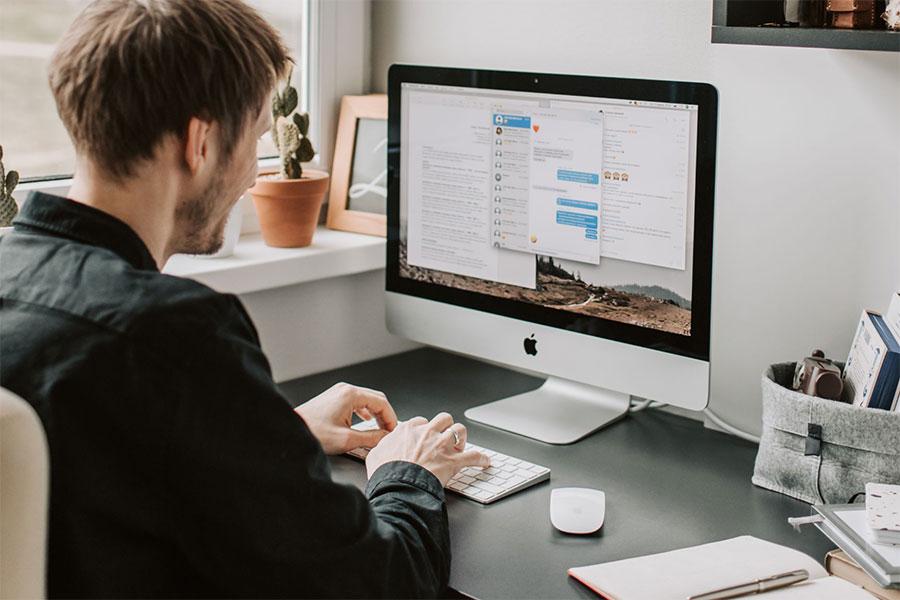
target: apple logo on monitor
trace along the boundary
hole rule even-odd
[[[537,350],[536,347],[537,341],[534,337],[534,333],[528,338],[524,338],[524,347],[526,354],[533,356],[537,354]]]

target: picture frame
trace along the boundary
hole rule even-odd
[[[388,102],[386,94],[371,94],[360,96],[344,96],[341,101],[339,122],[333,157],[328,211],[326,224],[328,228],[386,237],[387,189],[387,116]]]

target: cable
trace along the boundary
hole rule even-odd
[[[848,501],[847,503],[850,504],[856,503],[857,498],[861,496],[865,497],[866,496],[866,492],[864,491],[862,492],[858,492],[853,495]]]
[[[759,443],[760,438],[737,428],[727,423],[719,417],[708,408],[702,411],[714,424],[728,433],[754,443]],[[648,399],[638,401],[633,401],[630,406],[628,412],[633,413],[640,412],[649,408],[658,408],[666,406],[667,404]]]
[[[636,413],[644,410],[648,408],[659,408],[667,405],[665,403],[661,403],[653,400],[647,399],[643,400],[638,402],[632,402],[629,408],[629,413]]]
[[[818,462],[816,478],[816,489],[819,497],[822,504],[825,504],[826,502],[822,493],[820,482],[821,478],[821,473],[823,458],[821,451],[818,456]]]
[[[631,413],[635,413],[644,410],[650,406],[654,402],[650,399],[646,399],[638,402],[633,402],[630,404],[629,411]]]
[[[725,431],[733,435],[754,443],[759,443],[760,438],[751,434],[736,428],[723,420],[719,416],[712,412],[708,407],[703,410],[704,415],[710,419],[713,423]]]

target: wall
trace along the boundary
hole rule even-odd
[[[313,281],[303,284],[240,295],[259,333],[263,349],[270,362],[275,380],[282,381],[408,350],[419,346],[388,333],[384,324],[384,270],[377,270],[354,275]]]
[[[760,428],[759,377],[767,363],[800,358],[815,346],[831,355],[845,358],[860,310],[866,307],[884,310],[891,291],[900,288],[900,71],[900,55],[895,53],[710,44],[711,0],[559,0],[555,1],[443,0],[416,1],[376,0],[372,7],[371,91],[385,91],[388,65],[396,62],[437,65],[703,81],[716,85],[720,95],[711,358],[712,372],[711,408],[735,425],[757,433]]]

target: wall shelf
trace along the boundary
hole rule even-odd
[[[805,47],[885,51],[900,52],[900,33],[884,31],[790,28],[741,27],[728,26],[712,26],[712,43]]]
[[[767,22],[780,22],[784,21],[783,2],[768,0],[714,0],[713,11],[712,43],[782,46],[900,52],[900,32],[884,30],[856,30],[827,28],[763,27],[758,25]]]

